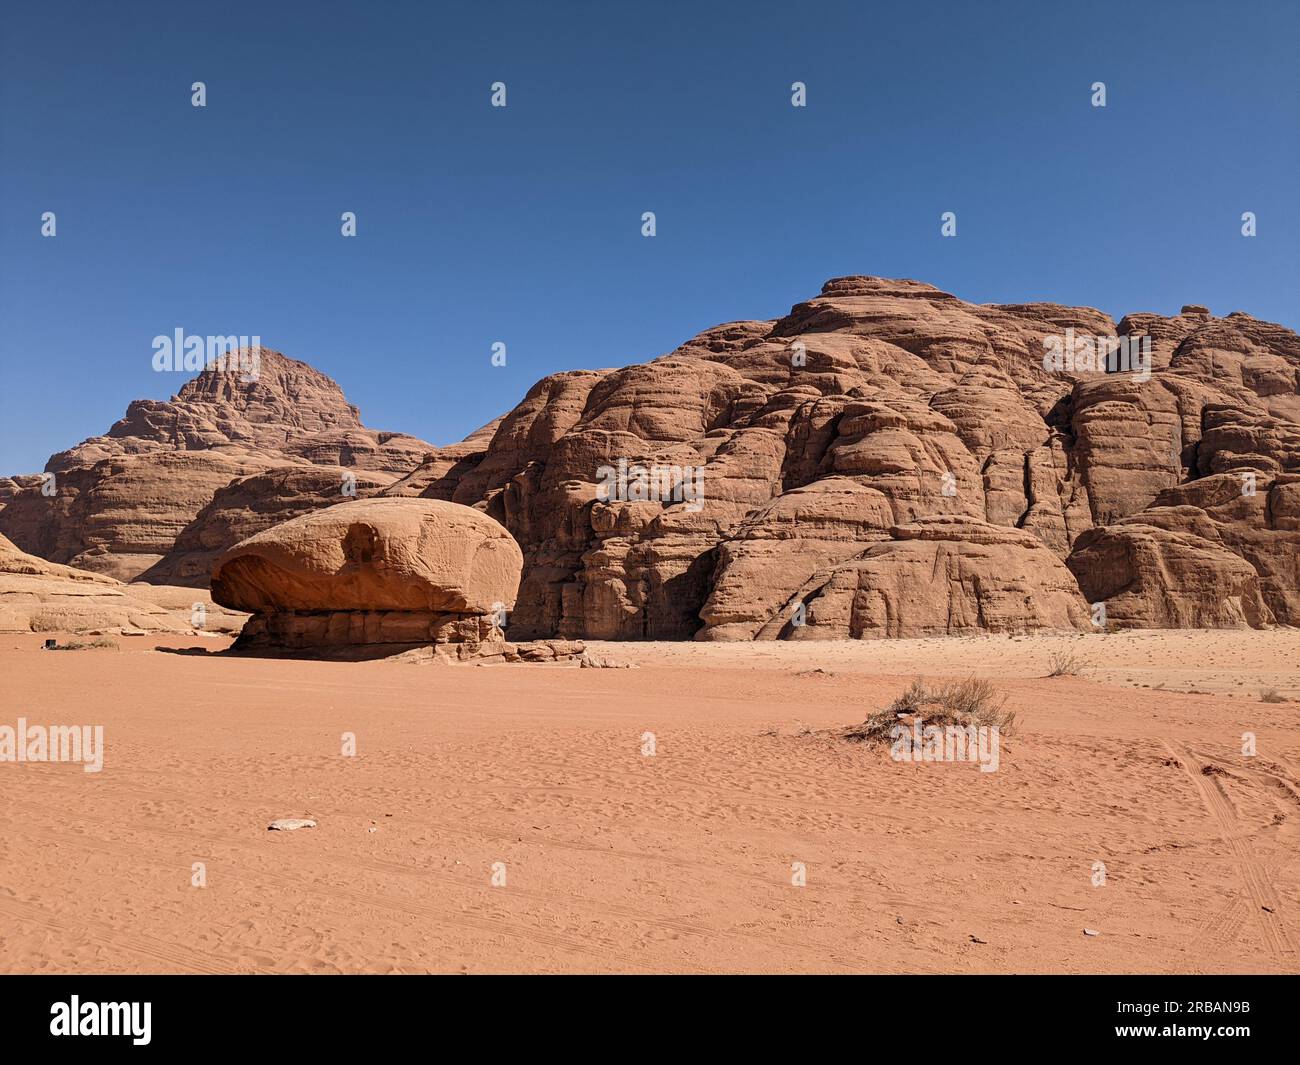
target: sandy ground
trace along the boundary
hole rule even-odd
[[[167,652],[158,637],[120,638],[121,649],[45,653],[37,637],[0,636],[4,689],[0,724],[103,724],[107,756],[100,774],[70,764],[0,763],[0,970],[8,972],[1300,972],[1300,631],[1161,633],[821,644],[594,644],[595,652],[640,668],[286,662]],[[1019,715],[994,774],[969,764],[907,763],[825,731],[860,722],[915,677],[965,677],[993,677]],[[1084,676],[1045,678],[1052,654],[1065,648],[1088,662]],[[318,828],[268,833],[273,818],[314,817]],[[1242,757],[1242,732],[1255,733],[1258,755]],[[347,732],[356,734],[356,756],[341,753]],[[1094,886],[1095,862],[1105,863],[1105,886]],[[793,885],[795,862],[806,869],[806,886]],[[1261,702],[1268,687],[1292,701]]]

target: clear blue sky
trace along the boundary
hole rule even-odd
[[[920,278],[972,301],[1054,300],[1125,311],[1176,313],[1185,302],[1300,325],[1300,63],[1300,6],[1292,1],[1198,3],[653,3],[80,3],[3,0],[0,55],[0,474],[38,471],[50,453],[107,429],[134,397],[167,398],[185,378],[151,371],[152,337],[173,332],[251,335],[334,376],[369,424],[448,443],[512,406],[546,372],[646,360],[723,320],[780,316],[833,275],[864,273]],[[958,237],[940,238],[940,213],[957,212]],[[489,107],[489,85],[507,82],[508,107]],[[357,212],[359,236],[340,237],[340,213]],[[808,83],[807,109],[789,106],[794,80]],[[58,237],[40,237],[41,212],[57,212]],[[207,82],[207,109],[190,106],[193,81]],[[1091,83],[1106,82],[1108,107],[1090,107]],[[1242,238],[1239,218],[1255,211],[1260,235]],[[642,238],[640,215],[657,212],[658,236]],[[490,367],[490,346],[507,343],[508,366]]]

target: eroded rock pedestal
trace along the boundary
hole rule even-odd
[[[479,511],[448,502],[422,499],[370,499],[345,503],[293,519],[242,541],[219,558],[211,581],[214,601],[253,613],[232,649],[245,652],[354,658],[382,657],[424,647],[458,660],[505,655],[507,645],[501,625],[513,605],[522,567],[522,552],[505,528]]]

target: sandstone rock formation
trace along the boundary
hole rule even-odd
[[[309,508],[346,500],[340,466],[357,475],[359,496],[408,473],[438,450],[414,437],[366,429],[334,381],[303,363],[267,349],[256,349],[256,377],[235,369],[209,368],[182,387],[170,401],[138,400],[108,432],[51,457],[45,475],[12,477],[0,486],[0,531],[22,549],[51,560],[129,580],[146,573],[152,583],[177,582],[205,588],[214,554],[265,525],[265,514],[288,518]],[[232,482],[274,470],[274,481],[246,491],[247,515],[228,492],[218,515],[206,513],[196,528],[189,527]],[[329,475],[312,471],[314,466],[329,468]],[[295,477],[284,468],[302,471]]]
[[[514,604],[522,565],[520,547],[503,527],[479,511],[440,500],[392,498],[352,501],[306,514],[249,537],[219,558],[211,580],[215,602],[254,614],[242,631],[235,650],[363,655],[393,654],[427,644],[460,657],[502,653],[504,613]]]
[[[732,540],[724,548],[736,547],[702,612],[706,625],[701,634],[706,639],[824,639],[943,635],[1085,628],[1090,617],[1069,569],[1037,537],[1023,531],[953,516],[937,516],[889,527],[871,541],[848,541],[849,552],[835,550],[843,541],[775,540],[776,554],[762,550],[774,541]],[[788,610],[773,613],[769,607],[774,589],[778,600],[806,605],[801,617]],[[743,556],[743,548],[760,543],[758,559]]]
[[[363,429],[332,383],[277,355],[263,391],[202,377],[170,404],[136,403],[110,434],[50,460],[62,486],[53,506],[24,478],[0,483],[0,523],[27,551],[119,574],[195,582],[218,551],[276,521],[333,502],[338,465],[358,471],[357,496],[450,501],[483,511],[507,529],[523,550],[523,572],[510,630],[512,638],[743,639],[901,636],[1064,627],[1090,629],[1090,606],[1105,602],[1108,621],[1120,625],[1300,625],[1300,336],[1237,311],[1222,318],[1191,304],[1175,316],[1136,312],[1116,323],[1096,309],[1042,303],[974,305],[920,282],[846,276],[775,321],[739,321],[709,329],[659,360],[615,369],[566,371],[544,378],[505,416],[449,449]],[[1100,352],[1127,343],[1149,345],[1140,364],[1106,363]],[[1044,354],[1069,350],[1071,360],[1053,363]]]
[[[483,508],[510,529],[524,549],[525,569],[512,634],[631,638],[752,639],[899,636],[1055,627],[1089,628],[1089,604],[1116,598],[1108,618],[1117,625],[1295,623],[1300,548],[1289,478],[1300,471],[1300,337],[1239,312],[1222,319],[1191,306],[1175,317],[1131,314],[1117,326],[1099,310],[1043,304],[976,306],[918,282],[855,277],[828,281],[821,294],[775,322],[737,322],[711,329],[655,362],[615,370],[566,372],[542,380],[501,422],[485,454],[441,469],[424,494]],[[702,504],[653,498],[598,499],[599,468],[619,462],[702,470]],[[1052,343],[1150,337],[1150,363],[1114,371],[1044,365]],[[1119,538],[1138,536],[1130,520],[1196,537],[1183,547],[1165,535],[1124,551],[1088,532],[1102,526]],[[1258,474],[1256,497],[1228,491],[1249,470]],[[1203,565],[1216,570],[1215,580],[1195,576]]]
[[[1190,627],[1211,628],[1300,623],[1300,474],[1261,476],[1245,466],[1237,473],[1211,474],[1162,491],[1150,506],[1109,526],[1093,528],[1079,538],[1067,563],[1090,601],[1105,602],[1107,619],[1122,627]]]
[[[188,588],[126,584],[107,576],[51,563],[18,550],[10,541],[0,535],[0,632],[75,633],[80,634],[165,633],[235,633],[242,627],[246,615],[214,606],[206,592]]]

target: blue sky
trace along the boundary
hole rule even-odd
[[[780,316],[832,276],[861,273],[920,278],[974,302],[1044,300],[1172,314],[1191,302],[1299,326],[1300,4],[1258,3],[603,4],[3,2],[0,47],[0,474],[38,471],[50,454],[106,429],[135,397],[168,398],[185,378],[152,372],[152,337],[164,333],[249,334],[334,376],[369,425],[450,443],[515,404],[538,377],[557,370],[645,361],[719,321]],[[957,212],[958,237],[940,237],[941,212]],[[807,83],[808,107],[790,107],[791,82]],[[357,212],[358,237],[340,236],[341,212]],[[490,107],[490,84],[506,82],[508,107]],[[1240,236],[1240,215],[1256,212],[1259,236]],[[641,212],[657,213],[658,236],[641,237]],[[192,108],[190,85],[205,81],[208,107]],[[1090,106],[1091,84],[1106,82],[1107,108]],[[58,236],[40,236],[43,211],[56,212]],[[507,344],[507,366],[489,365],[493,342]]]

